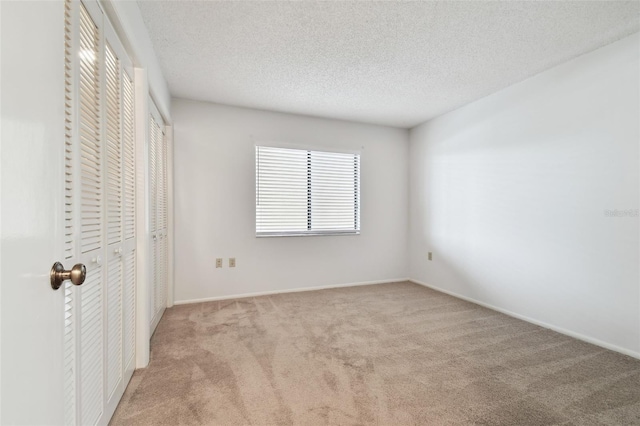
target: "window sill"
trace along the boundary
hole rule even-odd
[[[256,234],[256,238],[262,238],[285,237],[295,237],[318,236],[351,236],[360,235],[360,231],[320,231],[316,232],[284,232],[262,233]]]

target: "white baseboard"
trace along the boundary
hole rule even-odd
[[[557,332],[582,341],[589,343],[635,358],[640,359],[640,353],[635,351],[614,345],[589,336],[559,327],[501,308],[477,300],[469,297],[465,296],[410,278],[409,281],[414,283],[434,290],[487,308],[504,314]]]
[[[409,278],[398,278],[392,279],[340,284],[320,286],[289,289],[249,293],[244,293],[232,295],[219,296],[195,299],[179,300],[174,301],[174,305],[179,305],[224,300],[245,298],[269,295],[322,290],[327,289],[359,286],[381,284],[398,282],[409,281]]]

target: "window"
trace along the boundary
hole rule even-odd
[[[256,146],[256,236],[285,236],[316,235],[359,234],[360,228],[360,155],[356,153],[329,152],[261,146]]]

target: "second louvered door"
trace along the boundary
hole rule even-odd
[[[152,288],[150,304],[152,308],[150,326],[152,334],[166,308],[167,302],[168,272],[168,241],[167,230],[168,226],[167,165],[167,148],[164,129],[164,123],[156,107],[150,98],[149,136],[150,144],[149,154],[150,162],[150,222],[152,239],[151,243],[152,265]]]
[[[123,308],[122,303],[123,290],[122,286],[123,270],[122,254],[123,207],[122,144],[121,77],[120,62],[108,40],[105,45],[105,84],[106,152],[106,200],[107,204],[106,227],[106,331],[106,385],[107,407],[116,396],[119,401],[118,388],[122,381],[123,366],[122,323]]]
[[[104,86],[105,98],[103,111],[105,120],[106,164],[105,172],[106,212],[106,289],[105,293],[106,319],[105,382],[106,412],[110,417],[118,404],[134,368],[135,316],[135,273],[136,269],[135,212],[135,161],[133,83],[131,77],[133,70],[124,50],[110,26],[106,22],[105,29]]]
[[[133,68],[124,48],[96,1],[66,2],[66,113],[67,127],[65,169],[66,173],[65,254],[68,260],[78,260],[87,266],[87,279],[81,287],[65,284],[65,423],[71,425],[102,425],[108,423],[134,370],[136,260],[135,209],[135,165]]]
[[[105,285],[104,262],[104,225],[105,211],[103,177],[104,163],[101,75],[102,67],[99,59],[102,54],[103,33],[99,25],[101,12],[92,3],[80,5],[79,18],[79,60],[76,98],[77,114],[77,125],[72,121],[78,136],[79,149],[74,150],[79,160],[79,168],[74,171],[73,179],[79,181],[80,194],[76,193],[74,208],[80,222],[78,242],[81,262],[87,266],[87,278],[81,287],[72,289],[78,296],[71,316],[77,327],[75,352],[77,371],[75,382],[76,408],[75,419],[66,422],[73,424],[91,425],[96,424],[104,417],[104,378],[103,374],[105,341],[104,336],[104,289]]]

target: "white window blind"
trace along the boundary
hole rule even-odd
[[[354,153],[330,152],[262,146],[256,146],[256,236],[314,235],[337,234],[360,234],[360,154]]]

